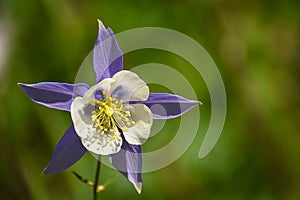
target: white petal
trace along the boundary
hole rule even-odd
[[[102,135],[98,134],[100,133],[96,133],[92,135],[91,135],[87,138],[82,138],[82,143],[88,151],[92,152],[98,155],[108,155],[117,153],[121,150],[122,142],[122,138],[118,138],[121,140],[113,139],[115,140],[111,140],[111,134],[114,134],[112,133],[106,133]]]
[[[93,134],[97,130],[93,127],[93,123],[91,118],[91,114],[93,107],[90,106],[83,103],[82,102],[83,97],[76,97],[72,103],[71,106],[71,116],[74,126],[76,132],[78,136],[82,137],[80,138],[85,138],[89,135]]]
[[[113,88],[116,83],[116,80],[111,78],[106,78],[97,84],[91,87],[84,95],[82,101],[84,104],[88,104],[94,100],[95,100],[95,94],[97,90],[104,91],[102,90],[106,90],[107,94],[107,96],[110,96]]]
[[[121,99],[125,101],[140,101],[147,100],[149,95],[149,89],[145,82],[141,79],[140,80],[139,76],[132,72],[126,70],[122,70],[114,75],[114,76],[111,78],[116,80],[116,84],[114,85],[113,94],[113,95],[117,95],[119,99]]]
[[[128,128],[128,132],[123,133],[125,138],[128,143],[135,145],[140,145],[144,143],[148,138],[150,134],[153,120],[152,119],[152,114],[150,110],[146,105],[142,104],[132,104],[128,106],[128,108],[131,114],[132,119],[135,121],[135,125],[132,125],[134,126]]]
[[[117,81],[111,78],[107,78],[92,87],[85,93],[83,97],[76,97],[73,101],[71,105],[71,115],[74,126],[76,132],[80,137],[85,138],[89,135],[93,134],[97,130],[93,127],[93,123],[91,117],[91,113],[94,109],[94,107],[90,106],[90,103],[94,101],[95,99],[95,94],[97,90],[106,90],[108,96],[109,94],[110,96],[112,89],[113,86],[116,82]]]
[[[83,97],[76,97],[73,102],[71,106],[71,115],[75,130],[78,136],[81,137],[82,144],[84,145],[87,150],[99,155],[107,155],[116,153],[120,151],[122,143],[122,138],[118,139],[111,140],[111,136],[113,132],[109,132],[102,135],[99,134],[94,127],[91,117],[91,113],[94,107],[83,103]]]

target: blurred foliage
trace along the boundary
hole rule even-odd
[[[17,86],[17,82],[32,83],[46,81],[73,82],[80,64],[92,48],[97,34],[96,18],[100,19],[116,33],[133,28],[147,26],[166,27],[187,34],[202,44],[215,60],[222,75],[226,88],[228,100],[227,118],[223,133],[215,148],[206,158],[199,160],[197,156],[203,138],[209,122],[210,108],[208,92],[201,78],[193,75],[192,67],[175,55],[153,50],[136,51],[125,56],[125,69],[144,63],[156,62],[170,65],[189,77],[198,96],[205,104],[200,108],[201,114],[200,130],[193,144],[181,158],[171,165],[159,171],[144,174],[144,185],[142,195],[138,195],[130,183],[120,175],[114,176],[115,170],[104,167],[101,173],[101,181],[106,182],[113,176],[113,180],[101,195],[101,199],[190,199],[300,199],[300,158],[300,145],[299,124],[300,118],[299,69],[300,2],[295,0],[245,0],[241,1],[235,0],[224,1],[218,0],[193,0],[181,1],[177,0],[153,1],[115,0],[111,1],[55,0],[5,0],[0,2],[0,152],[0,199],[91,199],[92,190],[77,180],[68,170],[54,176],[40,176],[40,173],[50,159],[56,143],[71,122],[70,115],[65,112],[49,109],[31,102]],[[93,179],[96,162],[92,156],[87,154],[71,168],[88,178]],[[173,137],[172,127],[177,122],[171,119],[164,131],[169,139]],[[145,144],[145,149],[156,149],[156,143]]]

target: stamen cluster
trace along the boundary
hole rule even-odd
[[[110,134],[110,139],[113,140],[115,139],[120,140],[120,134],[119,129],[123,132],[127,132],[129,127],[135,124],[135,122],[131,119],[131,115],[129,111],[125,108],[123,100],[119,100],[115,97],[105,97],[106,95],[106,91],[104,90],[102,91],[103,95],[103,98],[97,99],[90,103],[93,107],[94,105],[96,109],[91,112],[91,117],[94,124],[94,126],[97,130],[97,133],[103,135],[108,132],[112,132],[115,134]]]

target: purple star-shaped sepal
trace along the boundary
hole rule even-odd
[[[42,82],[35,84],[19,84],[24,93],[28,95],[34,102],[44,105],[44,106],[61,110],[69,111],[74,98],[83,96],[90,88],[86,83],[73,84],[54,82]],[[101,21],[99,21],[99,28],[98,37],[94,46],[93,56],[94,70],[96,74],[96,82],[98,83],[107,78],[112,78],[118,72],[123,71],[123,55],[116,41],[113,31],[109,28],[105,28]],[[84,155],[87,150],[83,145],[81,139],[76,132],[72,123],[58,143],[54,151],[52,158],[49,163],[43,171],[44,174],[54,174],[62,171],[70,167],[80,159]],[[151,109],[153,119],[168,119],[177,117],[183,114],[199,104],[201,102],[186,99],[177,95],[165,93],[150,93],[147,101],[131,101],[130,104],[144,104]],[[132,182],[139,193],[141,191],[142,183],[142,146],[129,144],[125,139],[122,134],[123,141],[120,152],[108,156],[111,164],[131,182]],[[152,106],[154,105],[161,105],[159,106]]]

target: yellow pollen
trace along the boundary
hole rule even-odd
[[[136,123],[132,120],[130,112],[127,110],[123,104],[123,100],[118,100],[115,96],[114,98],[110,97],[104,98],[106,97],[102,98],[98,99],[100,100],[95,100],[90,103],[90,105],[94,106],[95,108],[91,113],[91,118],[94,124],[94,126],[97,130],[97,133],[104,135],[105,133],[109,134],[110,141],[111,140],[121,140],[119,129],[123,132],[127,132],[129,127],[135,124]],[[101,91],[105,97],[106,94],[106,90]]]

